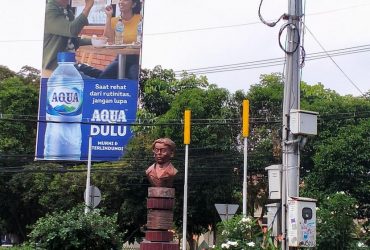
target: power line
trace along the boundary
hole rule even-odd
[[[308,25],[304,24],[305,28],[307,29],[314,39],[322,49],[324,52],[336,66],[342,73],[349,82],[364,96],[366,95],[361,91],[361,90],[354,82],[344,71],[335,61],[332,57],[326,50],[323,46],[318,40],[316,37],[307,26]]]
[[[97,125],[110,125],[145,126],[157,126],[172,125],[176,126],[179,125],[183,125],[182,119],[172,119],[165,123],[160,123],[154,120],[144,120],[142,121],[134,120],[126,122],[118,122],[113,124],[108,122],[75,122],[77,123]],[[220,125],[224,126],[237,125],[241,125],[241,118],[213,118],[209,119],[205,118],[193,118],[192,121],[192,125],[196,126],[211,125],[217,126]],[[350,112],[331,114],[320,114],[318,119],[326,119],[331,116],[330,120],[336,120],[352,118],[368,118],[370,115],[370,111],[354,111]],[[53,121],[37,120],[36,115],[30,115],[22,116],[24,115],[4,114],[0,114],[0,120],[6,121],[27,122],[43,122],[47,123]],[[280,117],[277,118],[273,116],[266,116],[264,117],[250,117],[250,124],[265,124],[278,123],[282,121]],[[62,122],[53,122],[56,123],[64,123]]]
[[[175,70],[174,72],[176,76],[180,76],[184,71],[188,73],[197,75],[202,74],[219,73],[229,71],[252,69],[268,67],[283,65],[285,61],[284,57],[276,58],[259,60],[239,63],[219,65],[217,66],[204,67],[188,69],[184,70]],[[329,57],[349,55],[354,54],[361,53],[370,52],[370,44],[366,45],[353,46],[346,48],[308,54],[306,57],[306,61],[323,59]]]

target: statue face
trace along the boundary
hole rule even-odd
[[[170,148],[166,145],[162,143],[156,143],[153,150],[154,156],[157,163],[162,164],[170,161],[171,156],[172,158],[172,153]]]

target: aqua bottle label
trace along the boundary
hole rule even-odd
[[[50,91],[48,91],[47,103],[47,107],[46,112],[51,115],[56,116],[76,116],[81,115],[82,112],[83,94],[81,89],[76,87],[69,88],[63,87],[56,87],[54,88],[50,88]]]

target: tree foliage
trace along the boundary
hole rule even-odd
[[[83,206],[78,206],[66,212],[55,212],[39,219],[33,226],[29,236],[30,238],[31,245],[36,245],[44,249],[89,249],[93,250],[98,249],[104,250],[116,249],[120,244],[121,238],[116,223],[117,219],[117,215],[109,216],[103,215],[101,211],[97,210],[84,214]]]
[[[37,113],[38,105],[38,92],[36,87],[25,83],[20,78],[14,77],[2,81],[0,85],[0,111],[2,118],[0,121],[0,151],[7,154],[21,153],[26,155],[34,152],[34,148],[36,131],[36,123],[29,119],[35,119],[35,114]]]
[[[23,78],[26,83],[38,85],[40,81],[41,74],[40,70],[34,68],[26,65],[27,66],[23,66],[19,72],[17,72],[17,75],[22,78]]]
[[[120,231],[124,232],[122,239],[130,242],[141,239],[146,221],[146,200],[148,183],[144,170],[153,163],[151,144],[157,137],[169,137],[177,143],[177,150],[172,162],[179,171],[174,183],[176,191],[175,226],[179,233],[182,226],[183,189],[184,177],[183,115],[185,109],[191,109],[192,114],[191,141],[189,148],[188,231],[186,237],[193,248],[193,234],[199,235],[210,228],[214,228],[219,220],[214,203],[241,203],[243,154],[243,139],[241,135],[241,125],[242,101],[248,98],[250,102],[250,135],[248,139],[248,211],[253,213],[254,205],[264,206],[267,196],[267,189],[265,166],[281,163],[281,137],[282,105],[284,82],[281,74],[262,75],[259,83],[252,85],[248,92],[237,91],[233,94],[208,82],[207,78],[184,73],[178,77],[170,70],[158,66],[151,70],[142,71],[140,83],[140,108],[138,112],[138,126],[134,126],[135,135],[125,150],[125,156],[120,162],[93,164],[92,183],[102,190],[102,201],[100,206],[105,208],[106,213],[112,215],[118,212],[117,219]],[[0,228],[2,232],[19,232],[25,236],[28,232],[27,227],[46,214],[61,210],[66,211],[81,202],[86,180],[85,167],[69,163],[57,164],[30,164],[33,160],[38,98],[38,88],[33,82],[38,81],[39,71],[25,65],[20,72],[15,73],[5,67],[0,67],[0,143],[1,160],[0,185],[0,198],[3,202],[0,208]],[[359,207],[356,217],[369,218],[369,130],[370,101],[364,97],[342,96],[320,84],[311,85],[301,82],[301,109],[319,112],[318,135],[309,139],[301,154],[301,174],[305,187],[301,193],[320,200],[332,193],[344,191],[358,201]]]
[[[236,183],[235,168],[239,167],[241,159],[237,157],[239,148],[238,136],[240,132],[240,125],[235,126],[234,122],[240,120],[240,103],[236,100],[236,96],[240,98],[241,94],[233,96],[226,90],[208,84],[204,77],[198,78],[193,75],[183,74],[181,79],[175,80],[169,72],[156,68],[151,74],[155,75],[154,79],[146,80],[143,89],[144,103],[142,113],[144,117],[150,117],[151,112],[155,114],[154,127],[145,127],[137,128],[136,135],[130,143],[126,156],[123,162],[128,164],[127,169],[136,169],[135,173],[140,170],[141,174],[124,177],[125,183],[136,183],[147,188],[148,184],[143,172],[152,163],[151,142],[158,137],[169,137],[176,142],[178,147],[175,158],[171,161],[180,170],[175,181],[176,197],[175,223],[178,228],[182,227],[182,222],[184,159],[183,139],[181,131],[183,126],[180,122],[183,118],[183,111],[187,108],[192,109],[192,129],[191,156],[189,166],[189,189],[188,232],[187,237],[191,246],[194,247],[192,234],[199,234],[208,230],[210,224],[215,227],[217,214],[213,204],[223,202],[235,202],[233,195],[233,187]],[[143,192],[139,190],[140,186],[130,186],[130,192],[126,192],[123,205],[126,212],[130,212],[132,218],[139,218],[129,230],[138,230],[140,223],[145,224],[145,218],[135,215],[145,213],[144,201],[146,196],[146,190]],[[170,81],[159,85],[151,80],[162,81],[169,78]],[[151,98],[157,100],[162,100],[160,105],[150,102]],[[159,86],[164,88],[159,92]]]
[[[16,73],[8,68],[8,67],[0,65],[0,82],[6,79],[14,77],[16,74]]]
[[[261,250],[264,249],[269,250],[273,250],[277,249],[274,245],[273,241],[268,236],[270,232],[264,233],[257,219],[250,217],[246,217],[241,215],[237,215],[228,220],[223,221],[218,224],[217,243],[215,249],[219,250],[222,249],[236,250],[251,249]]]
[[[251,86],[247,96],[250,103],[251,130],[250,134],[251,134],[248,145],[251,151],[250,160],[250,170],[261,172],[261,169],[264,173],[264,168],[272,164],[276,164],[281,162],[281,131],[282,111],[283,89],[284,87],[282,77],[280,74],[275,73],[270,75],[262,75],[260,78],[260,83]]]
[[[2,204],[0,211],[2,221],[7,233],[17,233],[23,241],[28,233],[27,226],[35,223],[38,218],[43,216],[47,213],[59,210],[66,210],[77,205],[83,198],[84,185],[86,178],[86,174],[78,173],[56,173],[66,171],[61,165],[48,163],[40,164],[31,164],[16,168],[18,173],[13,174],[4,172],[1,176],[3,181],[0,186],[3,187],[5,192],[1,192],[2,200]]]
[[[370,172],[370,119],[362,121],[359,125],[349,125],[340,129],[337,135],[325,139],[321,144],[316,146],[315,154],[313,158],[314,163],[314,168],[307,178],[307,187],[311,190],[316,190],[328,193],[343,191],[347,192],[358,200],[360,204],[360,216],[369,218],[370,214],[369,209]]]
[[[317,215],[317,247],[320,249],[356,249],[355,228],[354,220],[356,217],[356,200],[350,196],[345,194],[345,192],[337,192],[339,193],[332,194],[322,199],[318,206]]]

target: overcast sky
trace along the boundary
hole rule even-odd
[[[226,88],[233,92],[239,89],[248,90],[250,85],[258,83],[260,75],[275,72],[283,72],[284,68],[282,64],[271,66],[271,59],[283,58],[284,54],[278,44],[279,29],[286,21],[280,21],[273,29],[259,22],[258,7],[261,0],[146,0],[145,7],[143,52],[142,67],[152,68],[156,65],[177,71],[204,68],[210,82]],[[312,85],[321,82],[327,88],[334,90],[343,95],[348,94],[358,96],[370,90],[370,28],[366,17],[370,11],[370,0],[311,0],[304,2],[305,24],[309,30],[305,31],[303,42],[307,57],[316,55],[325,57],[321,59],[307,60],[302,71],[302,80]],[[41,70],[41,63],[45,0],[0,0],[0,31],[0,65],[4,65],[16,71],[26,64]],[[288,12],[288,0],[264,0],[262,7],[262,14],[265,20],[275,20],[282,14]],[[225,72],[208,73],[213,67],[231,64],[240,64],[238,69]],[[324,51],[341,51],[344,55],[327,58]],[[267,59],[267,66],[257,68],[249,63]]]

